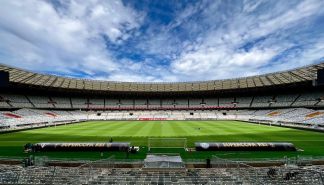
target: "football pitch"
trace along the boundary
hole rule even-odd
[[[239,151],[235,152],[231,151],[227,152],[187,152],[177,149],[158,149],[157,152],[164,153],[176,152],[181,154],[184,159],[204,159],[215,155],[226,158],[280,158],[286,156],[312,156],[316,157],[320,156],[324,156],[324,133],[272,126],[260,125],[237,121],[88,121],[88,122],[36,129],[0,134],[0,157],[18,158],[30,155],[23,152],[23,146],[27,143],[50,142],[108,142],[111,138],[115,141],[126,141],[131,142],[131,145],[140,146],[140,152],[126,157],[137,159],[141,159],[145,157],[147,150],[148,138],[156,137],[175,138],[187,138],[187,147],[194,147],[194,142],[202,142],[206,141],[225,142],[237,141],[240,142],[246,141],[265,142],[291,142],[301,151],[293,152],[247,152]],[[33,154],[39,156],[47,156],[51,158],[91,159],[106,158],[113,155],[117,158],[126,158],[125,154],[121,152],[105,152],[103,155],[98,152],[40,152]]]

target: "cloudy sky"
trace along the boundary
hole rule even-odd
[[[152,82],[193,81],[221,79],[254,75],[290,69],[324,61],[324,0],[204,0],[200,1],[194,0],[132,0],[126,1],[106,0],[3,0],[0,3],[0,63],[42,73],[81,78],[118,81],[139,81]]]

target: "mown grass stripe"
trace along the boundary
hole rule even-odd
[[[0,134],[0,156],[24,156],[22,149],[23,145],[29,142],[36,143],[36,142],[79,141],[91,142],[94,141],[108,141],[111,136],[116,141],[129,141],[136,145],[147,145],[147,137],[183,137],[187,138],[189,146],[193,146],[193,143],[197,141],[283,141],[292,142],[298,147],[302,148],[305,152],[298,152],[293,154],[285,152],[269,153],[260,152],[240,153],[243,157],[253,156],[262,157],[288,155],[298,155],[323,156],[324,150],[324,134],[322,133],[270,126],[260,125],[236,121],[93,121],[83,123],[47,128],[38,129],[4,134]],[[87,156],[81,153],[79,154],[66,154],[70,156]],[[233,155],[226,152],[217,152],[223,155]],[[198,158],[208,154],[199,153]],[[61,155],[58,153],[53,153],[52,156]]]

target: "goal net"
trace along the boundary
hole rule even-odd
[[[149,152],[152,148],[182,148],[186,149],[187,147],[187,139],[185,138],[148,138],[148,148]]]

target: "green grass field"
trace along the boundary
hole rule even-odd
[[[156,152],[177,152],[181,153],[182,157],[187,159],[194,158],[199,158],[203,159],[215,155],[227,158],[277,158],[287,156],[324,156],[324,133],[313,132],[279,127],[251,124],[245,122],[233,121],[92,121],[87,122],[62,126],[52,127],[2,134],[0,134],[0,156],[5,156],[14,158],[27,156],[28,154],[23,153],[23,146],[27,143],[69,141],[82,141],[86,142],[107,141],[112,137],[114,141],[129,141],[132,145],[141,146],[141,151],[137,154],[131,154],[130,158],[141,159],[145,157],[147,150],[147,139],[150,137],[183,137],[187,138],[188,146],[193,147],[195,141],[215,141],[219,142],[238,141],[282,141],[294,143],[296,147],[304,151],[294,152],[185,152],[181,150],[160,149]],[[42,156],[48,156],[54,158],[72,158],[95,159],[106,158],[113,154],[117,158],[125,158],[126,154],[117,152],[105,153],[102,158],[98,152],[48,152],[44,153],[40,152],[35,155]]]

